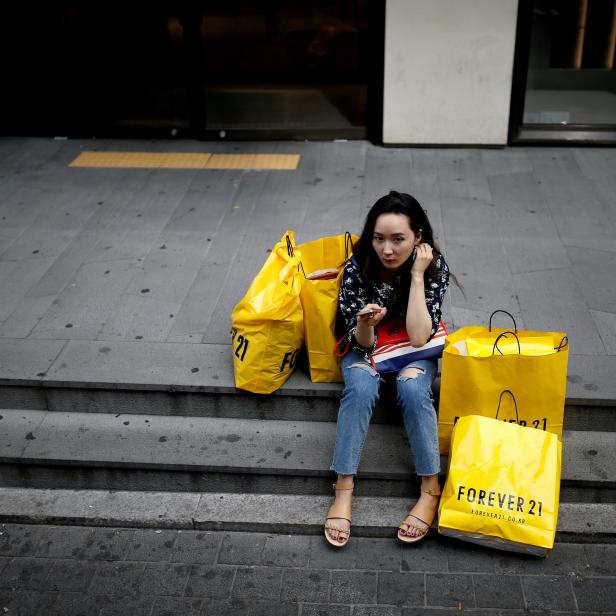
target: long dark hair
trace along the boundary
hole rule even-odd
[[[431,263],[424,273],[424,285],[436,275],[436,262],[441,253],[434,240],[433,231],[425,211],[414,197],[408,194],[392,191],[388,194],[378,199],[367,214],[363,230],[358,241],[354,247],[354,256],[365,280],[378,281],[380,277],[381,263],[373,247],[373,237],[377,218],[383,214],[401,214],[408,217],[412,231],[416,234],[421,234],[421,242],[430,245],[433,250],[433,258]],[[411,265],[409,261],[401,266],[402,288],[406,290],[410,285],[410,273]]]

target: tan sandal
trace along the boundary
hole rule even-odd
[[[423,517],[419,517],[410,512],[405,520],[410,517],[420,522],[425,525],[425,529],[422,529],[416,526],[414,527],[421,531],[421,534],[411,537],[401,534],[402,530],[402,525],[400,525],[397,536],[399,540],[405,543],[415,543],[423,539],[428,533],[436,516],[438,505],[438,499],[437,502],[437,507],[432,511],[428,511],[426,507],[423,512],[431,513],[431,516],[424,513],[422,513]],[[440,487],[436,489],[425,490],[421,489],[421,491],[432,496],[440,496],[441,492]],[[411,511],[417,507],[419,502],[418,501]]]
[[[346,507],[333,503],[329,509],[327,515],[324,528],[324,534],[326,539],[329,544],[337,548],[342,548],[347,544],[350,537],[350,529],[346,531],[335,528],[327,523],[331,520],[344,520],[351,524],[351,507]],[[340,535],[344,535],[342,542],[333,540],[327,533],[328,530],[336,530]],[[337,482],[332,484],[333,490],[354,490],[354,483],[348,487],[338,486]]]

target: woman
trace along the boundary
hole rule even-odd
[[[339,295],[339,321],[348,339],[350,349],[341,360],[345,386],[338,414],[336,441],[331,470],[337,473],[334,504],[330,507],[325,524],[325,536],[328,542],[337,547],[345,546],[350,536],[353,478],[356,473],[372,413],[378,399],[380,379],[368,359],[376,345],[375,326],[386,318],[404,319],[410,340],[417,346],[422,346],[434,335],[440,322],[442,302],[449,280],[449,268],[434,242],[432,228],[422,207],[411,195],[393,192],[377,201],[369,212],[353,258],[345,264]],[[437,368],[436,360],[415,360],[401,370],[396,377],[397,396],[414,459],[416,471],[421,478],[420,498],[398,529],[398,539],[408,543],[419,541],[427,534],[435,517],[440,489],[438,478],[440,467],[436,415],[432,399],[432,384]]]

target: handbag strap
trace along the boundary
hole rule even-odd
[[[338,340],[334,346],[333,353],[335,357],[340,358],[344,357],[348,353],[350,346],[350,342],[346,335]],[[346,341],[346,343],[342,349],[341,346],[344,341]]]
[[[513,400],[516,413],[516,423],[520,424],[519,423],[519,417],[517,405],[515,397],[513,393],[509,390],[503,390],[500,395],[499,400],[498,406],[496,414],[495,419],[498,419],[498,415],[499,413],[503,395],[507,393],[511,396]]]

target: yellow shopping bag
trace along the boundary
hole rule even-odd
[[[463,327],[447,336],[442,359],[438,419],[439,447],[441,453],[448,453],[453,426],[458,417],[473,414],[493,416],[493,400],[506,388],[513,392],[521,408],[520,424],[549,431],[561,438],[563,422],[568,358],[568,346],[566,334],[561,332],[541,332],[517,330],[515,323],[512,330],[492,328],[492,313],[488,327],[478,326]]]
[[[439,505],[438,527],[439,533],[472,542],[507,550],[543,555],[553,547],[557,524],[559,502],[562,446],[557,436],[552,433],[478,415],[459,418],[453,431],[447,478]]]
[[[289,377],[294,369],[304,336],[303,317],[300,296],[301,281],[299,272],[300,254],[294,247],[293,231],[287,231],[273,249],[261,270],[254,279],[244,297],[233,310],[231,336],[236,387],[255,393],[271,393],[280,387]]]
[[[299,246],[304,277],[302,281],[301,297],[304,314],[305,341],[309,363],[311,382],[339,382],[343,380],[338,361],[333,352],[336,341],[334,329],[336,317],[340,277],[345,262],[351,256],[353,244],[358,238],[348,233],[341,235],[321,238]]]

